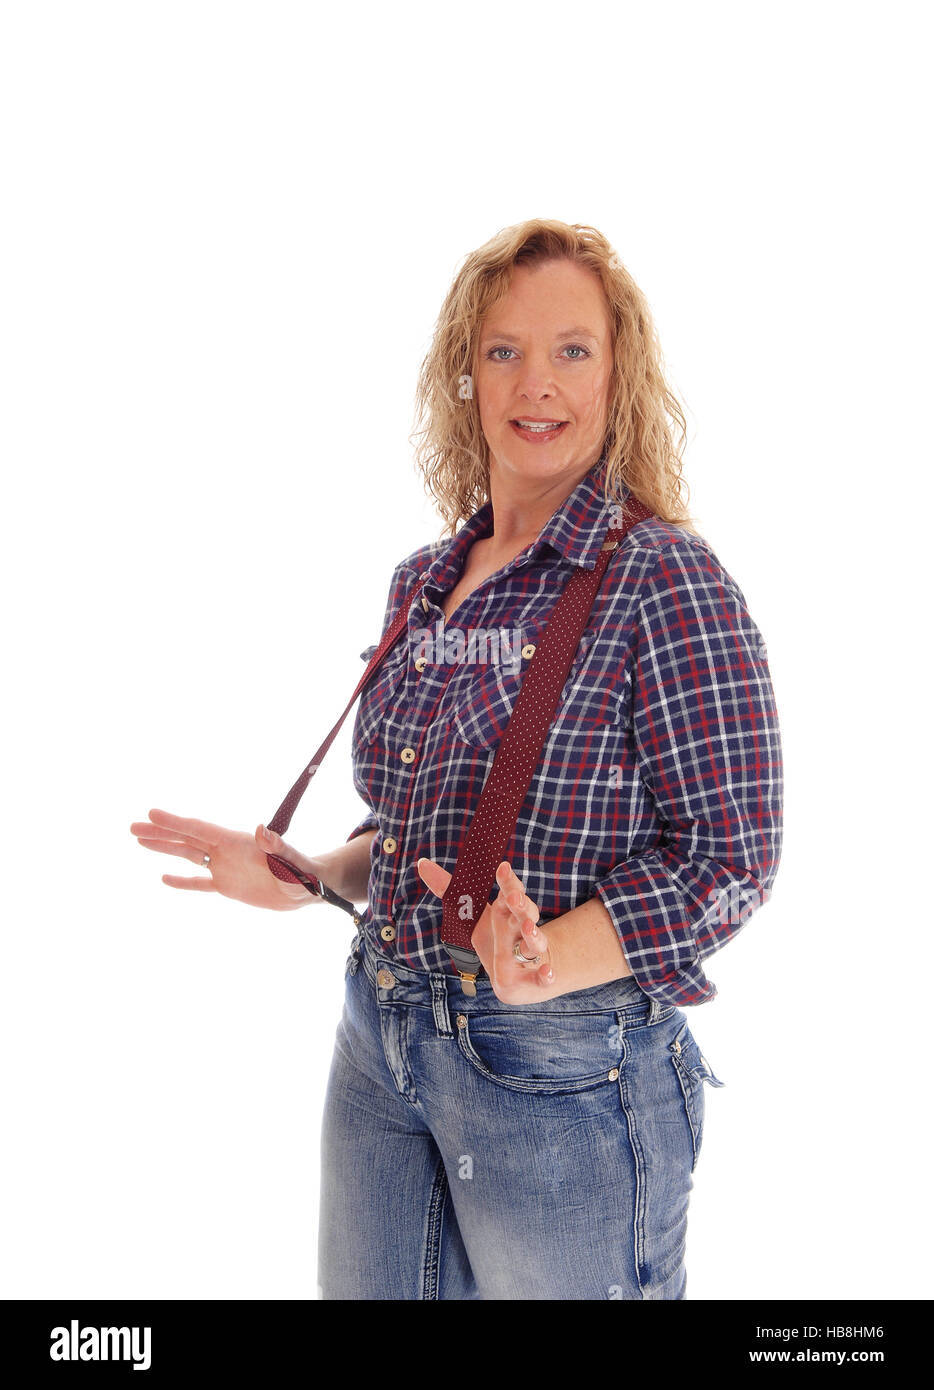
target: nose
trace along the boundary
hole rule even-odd
[[[516,384],[518,396],[523,400],[534,402],[552,398],[556,393],[554,379],[548,362],[537,362],[527,359],[522,367]]]

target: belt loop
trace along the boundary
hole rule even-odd
[[[449,1038],[454,1036],[447,1003],[447,978],[441,974],[431,973],[429,977],[432,996],[432,1007],[434,1019],[438,1035],[442,1037]]]
[[[655,1024],[661,1012],[661,1004],[653,997],[649,997],[649,1009],[646,1021],[647,1027]]]

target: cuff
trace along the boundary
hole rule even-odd
[[[641,910],[641,927],[632,909],[632,900],[626,898],[618,885],[610,879],[597,885],[596,892],[611,918],[625,956],[636,982],[648,996],[664,1004],[679,1006],[692,1006],[712,1000],[717,994],[716,986],[707,979],[692,937],[678,940],[669,928],[653,929],[650,922],[646,928],[644,905]]]
[[[372,812],[352,830],[345,843],[348,842],[368,830],[379,830],[379,824],[378,817]]]

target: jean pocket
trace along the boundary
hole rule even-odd
[[[495,1011],[458,1014],[456,1032],[460,1051],[469,1064],[489,1082],[513,1091],[555,1094],[578,1092],[614,1081],[618,1077],[621,1048],[617,1012],[568,1014],[519,1009],[507,1014]]]
[[[691,1134],[693,1149],[692,1172],[696,1167],[702,1147],[705,1113],[705,1084],[720,1088],[725,1084],[715,1075],[706,1058],[702,1053],[686,1021],[669,1047],[673,1066],[677,1075],[684,1101],[685,1113]]]

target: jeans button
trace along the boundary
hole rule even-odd
[[[396,979],[389,969],[385,968],[381,968],[377,974],[377,983],[382,987],[388,989],[393,987],[396,983]]]

